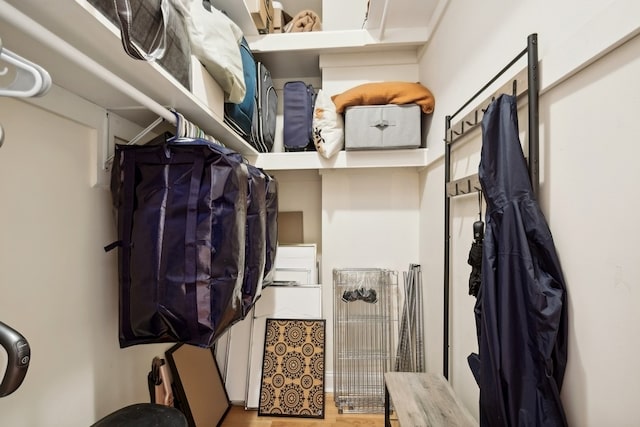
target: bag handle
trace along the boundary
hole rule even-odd
[[[157,32],[149,49],[151,53],[146,53],[136,47],[131,38],[130,31],[132,24],[132,13],[130,0],[113,0],[121,30],[121,40],[125,51],[130,57],[140,60],[152,61],[161,59],[164,55],[166,50],[166,39],[167,27],[170,15],[170,5],[168,0],[161,0],[160,8],[162,15],[162,22]]]

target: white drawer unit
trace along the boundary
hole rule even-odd
[[[317,248],[315,244],[300,244],[298,245],[279,245],[277,251],[274,266],[275,270],[274,275],[274,280],[284,282],[296,282],[299,284],[314,284],[318,283],[317,253]]]
[[[257,408],[258,404],[261,378],[264,337],[267,318],[322,318],[321,288],[318,284],[317,249],[316,244],[299,244],[297,245],[279,245],[274,266],[276,283],[263,289],[260,297],[245,319],[237,323],[219,340],[216,352],[216,357],[224,372],[226,390],[232,403],[244,401],[247,408]]]

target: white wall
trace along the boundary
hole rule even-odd
[[[333,307],[334,299],[332,269],[341,268],[384,268],[397,271],[401,286],[402,271],[407,271],[410,263],[417,263],[418,243],[417,232],[418,228],[419,184],[418,174],[412,168],[390,168],[381,170],[367,169],[349,171],[345,170],[336,170],[324,171],[322,175],[322,229],[323,251],[322,273],[323,279],[323,308],[324,316],[327,320],[327,352],[326,371],[330,377],[333,372]]]
[[[630,426],[638,424],[634,408],[640,396],[640,374],[635,367],[640,346],[640,267],[639,230],[634,226],[640,206],[640,193],[635,186],[640,180],[640,170],[637,166],[640,150],[637,140],[637,114],[640,103],[640,87],[636,82],[640,69],[640,37],[636,37],[565,84],[548,92],[544,98],[543,120],[545,145],[542,203],[553,231],[568,285],[570,325],[569,338],[569,361],[563,398],[574,425],[592,426],[607,425]]]
[[[303,233],[304,241],[300,243],[313,243],[317,244],[318,253],[322,254],[321,217],[322,202],[321,187],[321,177],[316,170],[306,170],[304,171],[271,171],[270,174],[274,176],[278,183],[278,196],[279,210],[284,212],[291,211],[301,211],[303,214]]]
[[[367,0],[351,0],[347,2],[340,0],[322,0],[322,22],[324,31],[348,30],[361,29],[364,23],[367,12]]]
[[[567,281],[569,318],[569,358],[562,396],[570,425],[589,427],[607,425],[626,426],[637,425],[634,406],[640,396],[640,374],[635,367],[640,344],[639,324],[640,314],[638,251],[637,243],[640,233],[633,225],[640,202],[640,193],[633,187],[640,177],[636,164],[640,150],[635,137],[640,91],[637,79],[640,68],[640,38],[636,38],[549,90],[551,69],[570,68],[577,53],[592,36],[612,34],[617,28],[604,18],[617,8],[625,16],[640,16],[640,4],[626,1],[553,2],[525,1],[508,3],[495,1],[477,3],[452,0],[437,31],[421,59],[421,82],[432,89],[436,98],[436,109],[428,142],[431,154],[443,153],[444,116],[452,113],[525,46],[527,35],[537,31],[539,38],[543,92],[540,100],[541,166],[540,204],[552,231]],[[471,224],[477,217],[477,203],[473,197],[461,197],[452,202],[452,270],[450,375],[454,389],[468,407],[477,414],[478,391],[465,360],[469,352],[477,348],[472,312],[473,298],[467,295],[469,268],[465,260],[471,241]],[[442,344],[443,162],[441,157],[424,171],[421,189],[421,242],[432,236],[435,240],[421,247],[420,260],[424,264],[428,316],[440,319],[435,332],[427,325],[428,367],[430,371],[442,372]],[[477,171],[478,157],[471,153],[461,153],[454,160],[454,172],[464,176],[468,167]],[[576,49],[562,50],[578,34],[587,35]],[[522,131],[527,121],[521,121]]]
[[[21,332],[31,344],[32,359],[23,385],[11,395],[0,399],[0,425],[23,426],[88,426],[106,414],[131,403],[149,401],[146,378],[153,355],[162,354],[167,346],[150,345],[118,349],[118,291],[115,252],[104,253],[103,246],[116,239],[109,192],[103,188],[92,188],[96,150],[96,134],[94,130],[16,99],[0,97],[0,122],[5,132],[5,143],[0,149],[0,289],[0,320]],[[1,367],[5,367],[6,353],[0,352]]]

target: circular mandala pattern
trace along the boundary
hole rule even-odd
[[[272,376],[276,372],[277,366],[277,356],[272,352],[268,351],[264,353],[263,362],[263,376],[268,377]]]
[[[285,355],[287,351],[287,347],[284,343],[280,342],[278,342],[274,347],[274,351],[276,355],[281,356]]]
[[[260,396],[260,407],[263,412],[271,412],[271,408],[275,407],[274,406],[275,400],[275,390],[272,385],[267,383],[263,383]]]
[[[265,338],[265,342],[266,346],[271,346],[275,345],[278,341],[279,335],[279,328],[274,324],[269,324],[266,330]]]
[[[319,412],[323,408],[324,404],[324,390],[319,386],[314,386],[314,388],[310,391],[309,396],[310,407],[312,407]]]
[[[283,414],[283,412],[281,408],[277,407],[273,407],[272,409],[271,407],[269,414],[277,415],[279,414]]]
[[[310,343],[305,343],[302,347],[301,352],[302,350],[302,354],[306,357],[310,357],[314,354],[315,350],[315,347]]]
[[[285,377],[281,374],[279,373],[272,376],[271,381],[272,385],[276,388],[280,388],[284,385],[285,381]]]
[[[306,336],[302,322],[295,322],[288,326],[284,335],[284,340],[288,346],[293,347],[300,347],[305,340]]]
[[[283,358],[282,363],[282,367],[283,373],[286,377],[292,379],[299,378],[304,371],[305,365],[303,356],[299,353],[294,352],[286,354]]]
[[[306,389],[310,389],[314,384],[314,377],[308,374],[304,374],[300,379],[300,384],[302,388]]]
[[[294,384],[288,384],[280,391],[280,402],[284,412],[289,413],[298,413],[302,408],[304,403],[304,399],[303,392]]]
[[[314,322],[310,325],[311,329],[310,337],[311,335],[311,342],[315,347],[322,348],[324,347],[325,337],[325,333],[324,324],[319,322]]]
[[[307,408],[302,408],[298,413],[298,415],[303,416],[311,416],[316,414],[312,414],[310,410]]]
[[[322,353],[318,353],[313,355],[310,359],[310,364],[309,362],[311,376],[312,375],[317,378],[323,378],[324,374],[324,358]]]

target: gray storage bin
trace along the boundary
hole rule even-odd
[[[421,108],[415,104],[396,105],[395,104],[382,105],[354,106],[346,108],[345,115],[345,150],[354,150],[393,149],[408,148],[419,148],[421,144]]]

